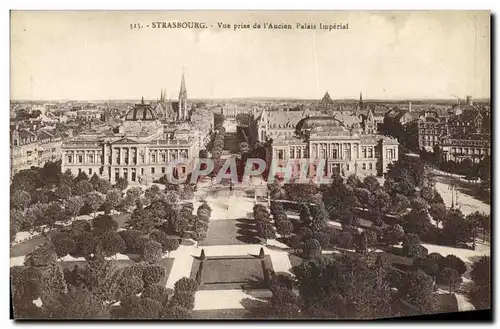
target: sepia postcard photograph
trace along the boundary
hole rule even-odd
[[[267,320],[492,319],[491,210],[491,12],[486,10],[350,11],[94,10],[10,10],[10,302],[12,320]]]

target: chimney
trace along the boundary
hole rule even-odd
[[[408,102],[408,107],[410,113],[412,110],[411,105],[411,101]]]

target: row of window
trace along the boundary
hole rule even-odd
[[[95,159],[93,154],[89,154],[87,157],[87,163],[91,164],[95,164]],[[80,164],[84,164],[84,155],[76,155],[76,163]],[[65,158],[67,159],[67,163],[72,164],[73,162],[73,155],[69,155]],[[150,160],[152,161],[149,163],[157,163],[157,158],[155,154],[152,154]],[[116,156],[114,164],[121,164],[122,160],[120,156]],[[166,163],[166,154],[161,154],[161,163]],[[123,163],[127,165],[129,164],[129,158],[126,156]],[[171,154],[171,161],[175,161],[177,159],[175,154]],[[133,164],[137,164],[137,157],[134,157],[131,159]],[[144,155],[140,155],[140,163],[144,163]],[[186,158],[188,154],[184,153],[181,153],[181,158]],[[109,156],[110,163],[112,158]],[[102,156],[101,161],[102,163]]]
[[[467,155],[472,154],[470,155],[477,154],[475,155],[485,154],[485,150],[484,149],[472,148],[457,148],[453,147],[452,149],[452,153],[457,154],[463,154]]]
[[[132,181],[137,181],[135,180],[136,174],[136,168],[131,168],[131,175]],[[120,170],[119,168],[115,168],[115,180],[119,179]],[[123,172],[123,177],[128,180],[128,169],[124,167]],[[92,168],[89,168],[87,172],[89,176],[93,175],[94,172]],[[151,175],[156,173],[156,168],[152,167],[154,168],[150,168]],[[186,169],[185,167],[181,167],[180,169],[182,174],[186,173]],[[167,168],[163,167],[161,169],[161,173],[164,174],[166,173],[166,169]],[[99,175],[103,175],[103,168],[99,168]],[[140,168],[141,175],[144,175],[145,170],[144,168]],[[80,167],[78,170],[79,175],[83,170]]]

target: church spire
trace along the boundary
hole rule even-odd
[[[182,75],[178,101],[179,103],[179,119],[182,120],[187,120],[188,113],[187,104],[187,91],[185,81],[184,71]]]

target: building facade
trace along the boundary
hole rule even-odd
[[[38,130],[36,133],[25,128],[21,129],[15,127],[11,132],[11,148],[10,152],[11,172],[11,177],[18,172],[33,167],[41,167],[46,163],[50,161],[53,162],[61,159],[62,151],[61,147],[63,142],[61,137],[53,134],[43,129]]]
[[[165,175],[171,166],[174,173],[180,176],[188,174],[192,165],[192,161],[199,153],[197,140],[186,131],[186,135],[182,135],[182,129],[177,135],[175,131],[167,131],[152,108],[146,104],[142,103],[137,105],[126,114],[124,123],[117,131],[105,130],[86,132],[64,143],[62,147],[63,152],[62,171],[70,170],[73,175],[77,175],[82,171],[90,176],[95,173],[102,178],[114,183],[121,177],[133,182],[148,183]]]
[[[418,143],[419,149],[425,149],[428,151],[433,151],[433,146],[440,145],[442,137],[448,135],[448,118],[444,116],[440,116],[437,112],[426,112],[419,117],[416,123],[417,127],[418,135]]]
[[[376,125],[371,111],[367,111],[368,115],[364,117],[353,112],[330,111],[327,115],[323,112],[305,110],[301,111],[263,111],[256,119],[255,129],[260,143],[272,138],[272,159],[276,160],[282,165],[286,165],[291,159],[292,167],[292,178],[297,178],[301,171],[304,164],[310,167],[306,170],[311,175],[316,175],[320,158],[325,160],[324,174],[329,177],[335,172],[345,176],[355,174],[362,176],[371,175],[376,175],[380,176],[387,171],[388,164],[398,160],[398,141],[393,138],[376,134]]]

